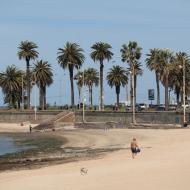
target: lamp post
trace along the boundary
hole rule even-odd
[[[24,87],[23,74],[22,75],[22,110],[24,110],[24,93],[23,90],[24,92]]]
[[[183,124],[185,127],[186,123],[186,110],[185,95],[186,92],[185,91],[185,76],[186,78],[185,74],[186,68],[185,69],[186,64],[185,66],[185,61],[183,58]]]
[[[183,108],[183,126],[185,127],[187,125],[186,122],[186,109],[185,94],[186,94],[185,89],[185,81],[186,75],[185,77],[186,68],[185,61],[182,57],[182,65],[183,66],[179,65],[180,70],[182,67],[183,71],[183,106],[182,104]]]
[[[36,114],[37,110],[36,101],[36,72],[33,72],[34,76],[34,79],[33,84],[35,85],[34,92],[34,118],[36,121]]]
[[[100,77],[100,71],[99,74],[99,110],[100,112],[102,108],[101,107],[101,92],[100,94],[101,90],[101,86],[100,82],[101,84]]]
[[[83,93],[83,116],[82,119],[84,124],[85,122],[85,94],[84,81],[84,69],[83,72],[82,77],[82,81],[83,87],[82,85],[83,91],[82,89]]]

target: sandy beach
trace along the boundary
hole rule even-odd
[[[90,159],[92,160],[74,162],[45,167],[37,169],[13,171],[7,171],[0,173],[0,189],[3,190],[54,190],[110,190],[124,190],[128,189],[137,190],[181,190],[179,189],[190,190],[190,183],[189,179],[190,173],[190,163],[189,159],[190,155],[190,129],[179,129],[163,130],[159,129],[155,130],[151,129],[114,129],[106,132],[102,130],[80,130],[66,131],[60,134],[69,140],[65,146],[77,146],[84,147],[88,145],[92,148],[121,147],[125,149],[107,154],[100,158]],[[142,151],[135,159],[132,159],[129,147],[130,139],[135,136],[138,140]],[[84,167],[88,172],[82,176],[80,171]]]
[[[29,125],[31,125],[33,127],[37,125],[38,124],[31,124],[28,122],[29,123],[24,123],[22,126],[21,123],[0,123],[0,133],[2,132],[17,133],[24,132],[28,132],[29,130]]]

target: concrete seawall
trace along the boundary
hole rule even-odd
[[[49,120],[53,118],[62,111],[38,111],[36,114],[36,119],[35,121],[35,116],[34,111],[25,111],[7,110],[8,111],[1,110],[0,113],[0,122],[15,123],[19,123],[29,121],[32,123],[39,123],[43,121]]]
[[[137,123],[144,123],[163,124],[181,124],[183,120],[183,113],[179,112],[173,112],[167,111],[169,112],[164,111],[162,112],[139,112],[135,113]],[[92,111],[85,111],[85,121],[88,122],[110,122],[108,121],[120,122],[127,125],[131,123],[132,121],[132,112],[120,112]],[[82,111],[79,111],[75,112],[75,121],[78,122],[82,122]],[[186,119],[189,124],[190,121],[190,113],[186,113]]]
[[[32,123],[38,123],[46,121],[53,119],[56,115],[60,113],[62,111],[38,111],[36,116],[36,120],[35,121],[34,111],[24,111],[6,110],[8,111],[1,110],[0,113],[0,122],[17,123],[28,121]],[[136,121],[139,123],[144,123],[163,124],[181,124],[183,120],[183,113],[181,112],[169,112],[163,111],[165,112],[139,112],[135,114],[136,116]],[[132,121],[132,113],[130,112],[118,112],[96,111],[85,111],[85,121],[90,122],[107,122],[111,121],[116,122],[120,122],[127,125],[131,123]],[[81,122],[83,121],[82,116],[82,111],[76,111],[75,114],[75,122]],[[189,124],[190,122],[190,114],[188,111],[186,114],[186,119]],[[69,111],[65,111],[63,112],[67,112]]]

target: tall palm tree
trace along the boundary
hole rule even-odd
[[[92,95],[93,85],[98,86],[99,82],[99,74],[97,70],[93,68],[88,68],[88,69],[84,71],[84,82],[86,86],[87,84],[89,91],[89,103],[91,109],[93,106],[93,99]]]
[[[156,48],[154,49],[150,49],[150,52],[147,54],[146,63],[147,68],[151,71],[154,71],[155,73],[156,78],[157,94],[157,105],[160,105],[160,88],[159,84],[160,78],[160,73],[162,66],[160,58],[160,51],[161,53],[160,49],[156,49]]]
[[[135,72],[134,74],[135,67],[135,63],[136,65],[141,57],[141,52],[142,48],[138,46],[137,42],[133,41],[131,41],[127,44],[123,44],[121,50],[120,49],[122,60],[123,62],[127,62],[129,65],[130,70],[132,73],[130,76],[130,96],[131,106],[133,102],[132,99],[133,92],[132,81],[132,74],[134,78],[135,76]],[[135,96],[134,98],[136,99]]]
[[[30,108],[30,87],[31,89],[30,81],[31,83],[30,78],[30,60],[35,60],[38,56],[39,53],[35,49],[39,47],[33,42],[27,41],[21,41],[21,43],[19,45],[18,50],[19,48],[18,55],[19,59],[24,59],[26,62],[26,68],[27,84],[27,108]]]
[[[168,81],[169,79],[169,89],[170,87],[173,91],[174,89],[174,93],[176,94],[176,96],[177,105],[179,105],[179,100],[183,84],[183,73],[182,69],[179,69],[179,65],[175,63],[175,65],[169,74]]]
[[[172,52],[171,51],[167,49],[162,49],[164,50],[161,50],[160,54],[160,58],[162,66],[160,73],[160,77],[161,81],[165,88],[165,110],[167,111],[169,107],[168,96],[169,80],[169,75],[172,70],[173,70],[174,66],[174,57]]]
[[[51,85],[53,82],[53,73],[51,67],[51,66],[47,61],[39,60],[41,61],[37,61],[34,65],[33,74],[33,79],[36,83],[39,88],[39,97],[40,109],[44,110],[45,108],[46,110],[46,87]]]
[[[123,87],[127,84],[128,80],[127,72],[122,67],[118,66],[113,66],[110,70],[107,75],[108,84],[112,87],[115,86],[116,94],[116,98],[117,96],[116,101],[118,108],[119,106],[119,97],[121,84]]]
[[[4,102],[9,104],[9,106],[16,108],[16,107],[20,108],[20,104],[22,100],[22,77],[23,73],[22,71],[17,69],[13,64],[12,66],[8,66],[5,72],[0,73],[0,85],[2,89],[3,94],[5,95],[4,100]]]
[[[112,47],[108,43],[98,42],[96,43],[91,46],[92,50],[92,51],[90,55],[94,62],[99,61],[100,65],[100,110],[103,110],[104,103],[103,100],[103,74],[104,62],[103,64],[104,60],[110,61],[109,60],[112,58],[113,54],[110,50]]]
[[[183,91],[183,66],[185,66],[185,85],[186,83],[185,89],[186,95],[188,95],[190,91],[189,87],[190,79],[190,60],[188,54],[184,52],[177,52],[175,56],[175,63],[173,71],[172,71],[170,76],[169,74],[169,83],[171,87],[175,89],[176,96],[177,102],[178,104],[179,102],[179,96],[181,93],[181,102],[183,102],[183,95],[182,97]]]
[[[81,101],[81,90],[83,86],[83,72],[79,71],[78,71],[76,75],[74,76],[74,80],[78,81],[77,82],[78,93],[79,99],[79,107],[80,109]]]
[[[68,69],[69,71],[71,87],[71,103],[73,109],[74,107],[74,91],[73,80],[73,76],[74,68],[79,69],[83,63],[85,58],[83,54],[83,50],[78,44],[74,43],[67,42],[64,48],[60,48],[59,47],[57,55],[58,54],[57,60],[58,58],[58,64],[64,69]]]

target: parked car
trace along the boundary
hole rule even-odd
[[[147,104],[143,103],[139,103],[141,104],[138,104],[141,110],[146,110],[147,108]]]
[[[174,111],[176,110],[177,106],[178,105],[169,105],[169,110]]]
[[[135,108],[135,112],[141,111],[141,109],[139,105],[140,104],[136,104]],[[132,113],[133,109],[130,105],[129,105],[126,106],[126,111],[131,111]]]

